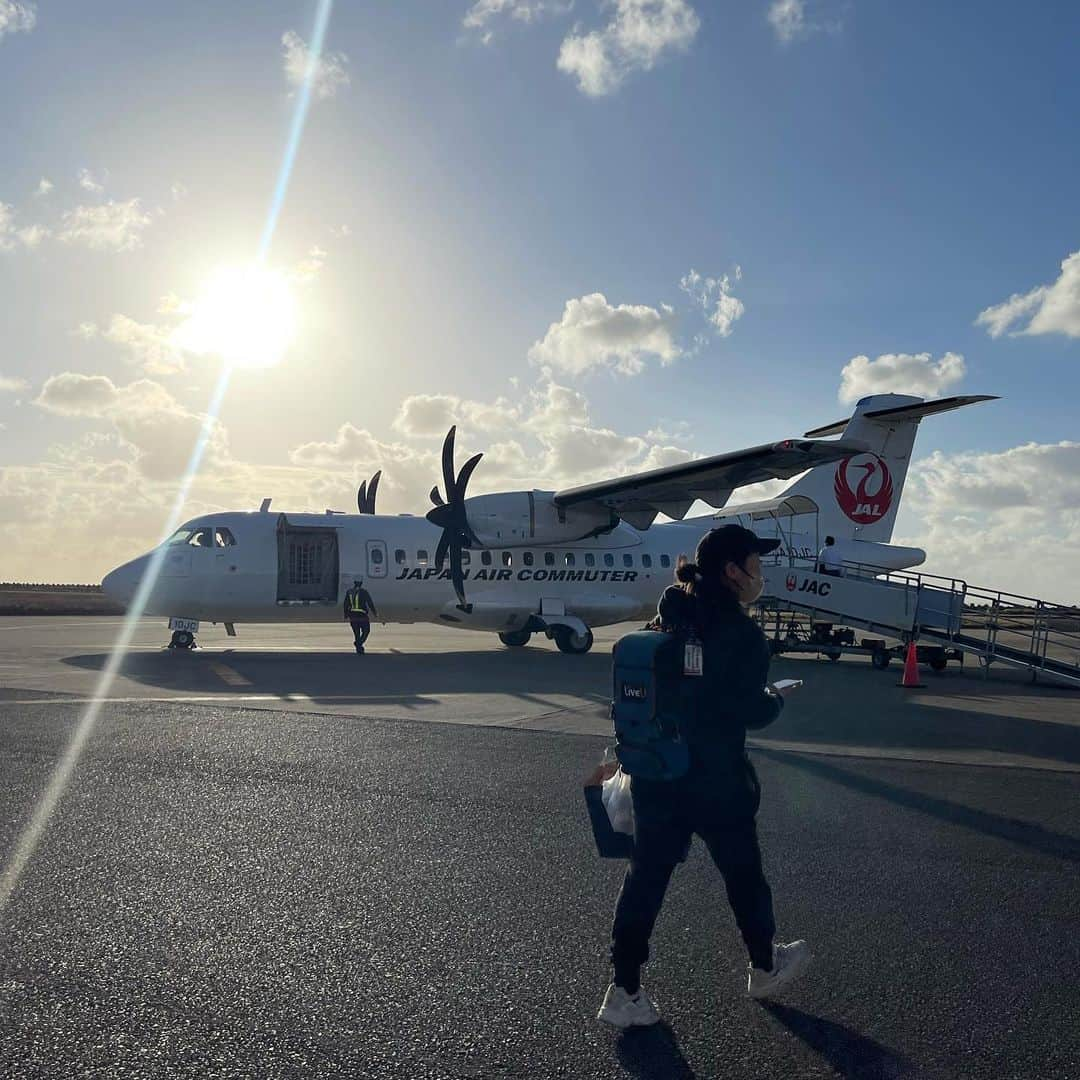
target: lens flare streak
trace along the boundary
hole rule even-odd
[[[126,654],[139,620],[156,585],[167,550],[160,541],[153,552],[121,626],[121,630],[99,679],[90,703],[82,714],[64,751],[54,768],[29,820],[21,830],[0,877],[0,911],[4,910],[36,850],[53,814],[69,783]],[[299,90],[284,154],[258,250],[258,264],[264,263],[268,255],[289,187],[311,101],[313,81],[317,72],[334,0],[319,0],[304,81]],[[175,532],[193,482],[199,471],[232,375],[233,363],[225,362],[220,373],[161,536],[162,541]]]

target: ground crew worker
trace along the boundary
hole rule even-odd
[[[364,653],[364,644],[370,633],[370,615],[378,616],[377,608],[371,596],[363,586],[361,578],[357,578],[345,595],[344,608],[344,617],[349,623],[354,635],[355,650],[359,655]]]
[[[831,536],[826,536],[824,545],[819,553],[818,564],[819,572],[833,576],[843,576],[843,562],[839,550],[835,545],[835,538]]]
[[[622,1028],[658,1022],[659,1012],[640,986],[640,969],[649,956],[649,940],[670,879],[693,834],[701,836],[725,881],[727,896],[749,954],[748,994],[765,998],[791,980],[809,956],[805,941],[774,945],[775,928],[771,892],[763,873],[754,819],[760,802],[760,784],[745,751],[746,730],[765,727],[780,715],[787,691],[766,685],[770,654],[765,635],[741,608],[756,601],[764,589],[760,556],[777,548],[779,541],[765,540],[736,524],[712,530],[699,543],[695,561],[676,570],[682,587],[669,587],[660,603],[660,620],[666,625],[691,619],[702,647],[702,669],[694,714],[684,735],[691,755],[688,774],[674,781],[651,781],[635,776],[631,787],[635,822],[633,852],[615,910],[611,953],[614,975],[597,1018]]]

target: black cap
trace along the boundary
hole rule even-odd
[[[752,531],[736,524],[728,524],[709,531],[698,544],[695,560],[702,572],[707,572],[708,568],[721,568],[728,562],[734,562],[741,565],[752,554],[764,555],[777,549],[781,543],[779,539],[767,539],[759,537]]]

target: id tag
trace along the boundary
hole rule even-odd
[[[703,672],[703,656],[702,647],[699,642],[691,640],[685,643],[684,652],[684,675],[691,676],[701,676]]]

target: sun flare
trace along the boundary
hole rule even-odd
[[[265,368],[278,364],[295,339],[297,327],[297,306],[287,276],[281,272],[256,265],[222,268],[210,276],[192,306],[190,315],[177,332],[178,345],[195,353],[219,355],[230,365],[248,368]]]

